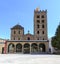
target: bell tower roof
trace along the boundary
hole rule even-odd
[[[14,26],[10,29],[23,29],[25,28],[18,24]]]

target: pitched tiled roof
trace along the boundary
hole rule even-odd
[[[18,25],[13,26],[11,29],[24,29],[22,26],[17,24]]]

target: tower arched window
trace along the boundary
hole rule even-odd
[[[40,18],[39,14],[38,16],[37,14],[37,18]]]
[[[37,28],[39,28],[40,27],[38,23]]]
[[[37,34],[39,34],[39,31],[37,31]]]
[[[43,18],[44,18],[44,15],[40,16]]]
[[[40,23],[40,20],[37,20],[37,23]]]
[[[44,23],[44,20],[42,20],[42,23]]]
[[[42,31],[42,34],[44,34],[44,31]]]
[[[44,24],[43,23],[42,28],[44,28]]]

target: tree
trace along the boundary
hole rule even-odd
[[[59,24],[56,30],[55,34],[56,35],[52,37],[52,41],[51,42],[53,43],[51,43],[54,48],[60,49],[60,24]]]

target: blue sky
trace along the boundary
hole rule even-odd
[[[36,7],[40,7],[41,10],[46,10],[47,8],[47,14],[48,28],[48,38],[52,37],[53,36],[54,36],[56,29],[60,21],[60,0],[0,0],[0,38],[9,39],[10,37],[10,28],[19,23],[19,24],[23,26],[25,30],[24,29],[25,33],[27,33],[29,29],[30,33],[34,34],[33,33],[33,23],[34,9],[36,9]]]

